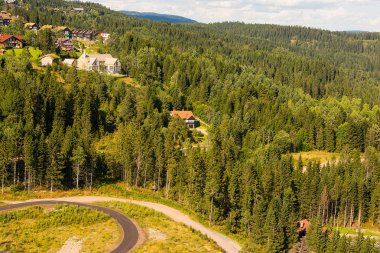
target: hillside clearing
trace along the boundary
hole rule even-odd
[[[296,164],[298,162],[299,158],[300,157],[301,157],[304,164],[307,164],[307,162],[312,161],[320,161],[321,164],[326,164],[329,162],[335,161],[339,161],[340,155],[339,153],[334,153],[323,151],[319,151],[315,150],[317,151],[312,151],[296,153],[293,153],[292,156]]]

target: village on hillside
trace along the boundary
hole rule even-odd
[[[62,64],[66,66],[75,68],[86,71],[96,71],[109,74],[121,74],[121,65],[119,59],[115,58],[109,54],[100,54],[95,52],[87,53],[87,49],[93,45],[102,44],[107,44],[112,37],[109,33],[102,31],[95,31],[91,29],[77,29],[64,26],[55,26],[47,24],[41,24],[30,22],[26,22],[22,17],[14,16],[8,11],[4,10],[0,12],[0,54],[17,50],[30,46],[31,40],[35,40],[41,33],[49,34],[54,41],[55,51],[44,55],[41,53],[38,58],[41,67],[51,66],[55,64]],[[18,34],[10,33],[4,33],[3,30],[12,32],[12,24],[22,24],[24,31],[29,33],[31,38],[26,39]],[[12,8],[18,2],[14,0],[3,0],[8,8]],[[83,12],[83,8],[73,8],[73,12]]]
[[[73,68],[84,71],[91,72],[97,72],[107,74],[120,76],[122,71],[119,59],[106,52],[107,44],[112,40],[110,33],[103,31],[96,31],[92,29],[78,29],[62,25],[56,26],[48,24],[41,24],[25,20],[21,17],[12,15],[10,11],[17,2],[17,1],[7,3],[8,8],[0,12],[0,54],[11,54],[20,55],[26,48],[33,58],[33,67],[40,70],[44,68],[57,66]],[[208,125],[195,116],[194,111],[174,110],[170,112],[170,118],[182,120],[192,136],[191,140],[193,148],[208,149]],[[48,36],[52,37],[53,48],[49,50],[44,50],[34,43],[41,36],[44,41],[48,40]],[[82,8],[73,8],[71,11],[75,13],[82,13],[86,11]],[[13,26],[21,27],[22,31],[17,33],[17,29],[13,29]]]

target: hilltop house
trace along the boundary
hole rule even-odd
[[[170,112],[170,116],[173,117],[177,117],[185,121],[185,122],[190,129],[195,129],[199,123],[194,116],[192,111],[178,111],[174,110]]]
[[[109,54],[91,54],[83,53],[79,59],[77,65],[78,69],[80,69],[88,71],[97,71],[106,73],[111,74],[116,74],[120,73],[121,67],[121,65],[118,59],[113,57]]]
[[[17,48],[15,49],[23,48],[24,44],[24,41],[22,37],[18,36],[4,34],[0,34],[0,47],[9,48]]]
[[[5,5],[10,6],[16,5],[17,4],[17,0],[4,0]]]
[[[46,55],[42,57],[40,61],[42,67],[43,66],[47,66],[51,65],[50,66],[54,64],[58,64],[59,62],[59,57],[55,55],[49,54],[50,55]]]
[[[58,38],[56,42],[56,46],[60,48],[61,50],[66,51],[70,51],[74,49],[74,47],[70,38],[64,37],[66,38]]]
[[[77,30],[77,29],[72,31],[72,38],[76,40],[92,41],[96,38],[97,34],[95,31],[91,30]]]
[[[11,18],[11,14],[5,11],[1,11],[0,14],[0,26],[9,26],[11,22],[12,16]]]
[[[73,8],[72,10],[73,12],[77,12],[81,13],[84,12],[84,8]]]
[[[26,23],[24,27],[24,28],[34,32],[35,33],[37,33],[39,29],[39,25],[36,23]]]
[[[73,34],[72,30],[67,27],[61,26],[57,27],[54,30],[54,32],[58,33],[62,33],[64,37],[68,38],[72,38],[72,32]]]

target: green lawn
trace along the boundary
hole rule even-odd
[[[40,49],[32,47],[27,47],[28,50],[32,57],[32,60],[37,60],[42,55],[42,51]],[[13,53],[17,56],[20,56],[23,50],[24,49],[8,49],[10,50],[6,50],[6,54],[10,54],[9,55]]]
[[[364,236],[370,236],[376,238],[376,240],[380,240],[380,231],[376,230],[366,229],[361,229],[360,231],[363,235]],[[357,236],[359,233],[359,229],[347,228],[339,228],[338,230],[340,234],[345,235],[353,235]]]

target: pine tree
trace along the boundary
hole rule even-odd
[[[4,191],[6,180],[8,176],[8,167],[10,163],[11,159],[10,152],[9,153],[7,142],[2,138],[0,138],[0,173],[1,187],[1,191],[3,195],[4,193]]]
[[[70,160],[72,161],[73,165],[73,169],[75,176],[75,184],[77,189],[79,189],[79,185],[80,175],[84,165],[85,165],[86,159],[86,154],[82,146],[81,145],[77,145],[77,147],[73,150],[73,154]]]

